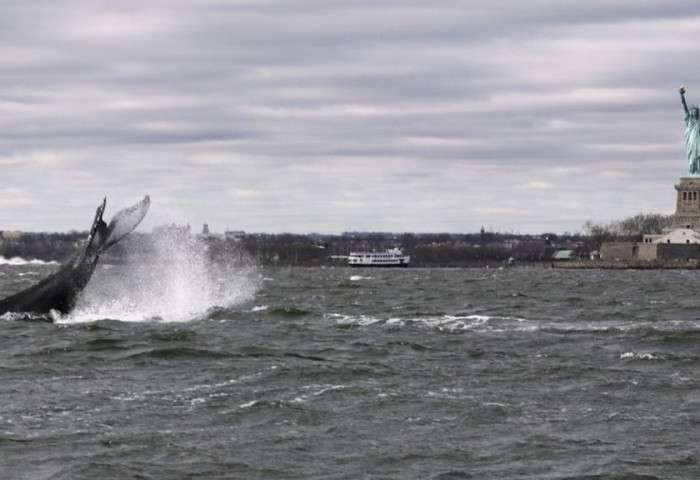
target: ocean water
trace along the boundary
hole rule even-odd
[[[147,267],[101,265],[74,313],[50,323],[19,319],[14,314],[0,317],[0,472],[8,479],[502,479],[687,479],[700,477],[700,271],[567,271],[544,268],[355,270],[344,268],[257,268],[244,263],[219,269],[197,261]],[[53,271],[57,266],[6,262],[0,266],[0,292],[9,294]]]

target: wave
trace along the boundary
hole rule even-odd
[[[182,360],[187,359],[217,359],[230,357],[231,355],[225,352],[218,351],[199,348],[183,347],[166,347],[151,349],[130,355],[126,358],[130,360],[146,359],[150,358],[157,359],[174,360],[178,359]]]
[[[314,313],[310,310],[292,306],[290,307],[284,307],[276,308],[269,310],[269,314],[275,316],[286,318],[293,318],[306,316]]]
[[[369,315],[361,315],[357,316],[338,314],[329,314],[328,318],[334,321],[337,325],[347,327],[357,326],[364,327],[377,324],[394,328],[414,325],[440,331],[453,332],[473,330],[478,331],[503,332],[508,331],[531,331],[536,330],[540,327],[525,319],[507,316],[465,315],[454,315],[444,314],[402,318],[398,317],[386,318],[380,318]]]
[[[642,337],[650,341],[655,341],[665,346],[684,346],[695,345],[700,337],[700,321],[636,322],[597,321],[591,322],[565,322],[549,319],[529,319],[505,315],[462,314],[435,313],[387,317],[369,314],[359,314],[327,313],[325,318],[341,328],[366,328],[375,327],[399,329],[409,327],[424,328],[449,333],[455,333],[467,331],[490,333],[527,332],[542,332],[558,335],[572,335],[591,334],[611,336],[627,336]]]
[[[353,275],[350,277],[350,281],[371,280],[375,278],[370,276]]]
[[[53,261],[44,261],[36,259],[28,260],[18,256],[7,259],[0,255],[0,265],[22,266],[25,265],[59,265],[59,262]]]
[[[36,314],[25,312],[6,312],[0,316],[0,320],[11,321],[43,322],[49,323],[53,323],[56,317],[51,314]]]
[[[667,354],[656,353],[652,352],[636,353],[638,352],[627,352],[620,354],[619,358],[625,360],[638,360],[659,361],[669,360],[671,356]]]

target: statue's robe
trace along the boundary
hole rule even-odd
[[[685,118],[686,127],[685,131],[686,151],[689,164],[689,173],[694,174],[700,174],[700,119],[693,118],[690,113],[686,113]]]

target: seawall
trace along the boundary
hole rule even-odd
[[[593,260],[586,260],[584,261],[575,261],[553,262],[550,267],[560,269],[613,269],[620,270],[629,269],[642,270],[665,269],[685,269],[698,269],[700,266],[696,260],[684,261],[615,261]]]

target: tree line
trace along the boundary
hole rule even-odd
[[[607,223],[596,223],[590,220],[586,221],[583,225],[582,229],[588,245],[590,249],[599,249],[603,242],[628,241],[641,242],[644,235],[651,234],[662,234],[664,230],[671,227],[673,220],[673,215],[667,215],[651,213],[645,214],[640,212],[639,214],[620,220]]]

